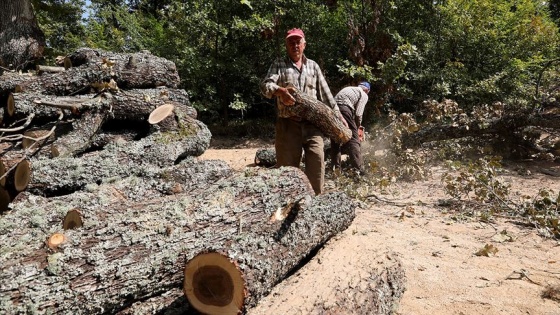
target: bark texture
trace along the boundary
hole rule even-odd
[[[30,0],[5,0],[0,3],[0,66],[12,69],[16,69],[20,70],[26,67],[28,63],[32,63],[36,60],[42,57],[45,45],[45,38],[43,33],[38,26]]]
[[[326,137],[337,140],[338,143],[345,143],[352,137],[351,130],[345,126],[334,110],[325,104],[302,93],[295,88],[292,90],[295,94],[296,103],[292,106],[285,107],[295,116],[301,117],[311,122],[323,132]]]
[[[6,214],[2,221],[0,237],[3,244],[9,244],[1,257],[0,292],[4,298],[0,302],[1,309],[11,313],[24,313],[32,310],[40,314],[51,312],[82,314],[114,313],[131,306],[135,302],[163,294],[182,285],[183,265],[198,253],[211,250],[222,250],[235,257],[246,275],[247,283],[253,283],[246,305],[252,305],[309,252],[309,247],[314,248],[350,223],[354,215],[354,203],[341,193],[313,198],[313,192],[304,174],[296,168],[282,168],[273,170],[260,170],[251,176],[239,174],[221,180],[196,192],[152,199],[148,201],[132,202],[98,193],[72,197],[68,196],[45,199],[37,196],[15,204],[15,209]],[[68,241],[53,251],[45,247],[45,240],[58,229],[66,212],[78,204],[83,215],[84,227],[65,231]],[[287,219],[270,222],[277,209],[292,208]],[[32,224],[22,229],[18,222],[30,218]]]
[[[28,186],[28,190],[36,194],[50,196],[62,193],[67,193],[82,189],[86,185],[144,173],[150,173],[149,169],[157,169],[171,166],[188,157],[201,155],[209,146],[211,135],[206,126],[200,122],[192,120],[194,125],[189,127],[194,131],[189,135],[183,136],[173,132],[161,133],[155,133],[138,141],[126,142],[114,142],[106,146],[103,150],[91,152],[78,157],[61,157],[53,159],[45,157],[40,157],[32,161],[34,167],[31,180]]]
[[[110,68],[116,77],[115,80],[120,87],[128,89],[135,88],[148,88],[162,86],[176,88],[180,82],[179,76],[175,64],[168,60],[153,55],[148,51],[143,51],[135,53],[116,53],[99,49],[81,48],[66,57],[71,61],[73,67],[81,67],[96,68],[103,65]]]

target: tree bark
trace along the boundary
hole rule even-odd
[[[66,115],[75,115],[90,110],[104,108],[111,111],[108,119],[122,120],[145,121],[154,109],[165,104],[172,104],[189,116],[196,119],[197,113],[188,100],[188,96],[184,90],[161,88],[163,89],[144,89],[122,90],[97,94],[90,94],[74,96],[55,96],[31,92],[27,93],[10,93],[6,105],[12,109],[10,116],[12,120],[23,119],[32,113],[41,121],[55,119],[59,114],[62,109]]]
[[[325,195],[313,199],[314,194],[304,173],[295,168],[287,167],[273,170],[258,170],[252,177],[240,172],[190,194],[180,194],[136,203],[91,193],[89,198],[67,196],[52,198],[44,202],[36,197],[14,205],[14,209],[1,218],[0,241],[8,246],[0,259],[3,270],[0,276],[1,308],[10,313],[26,313],[30,307],[38,314],[50,312],[81,314],[115,313],[130,306],[135,302],[163,294],[171,289],[180,287],[183,281],[183,267],[193,257],[212,248],[227,251],[243,268],[252,295],[246,299],[251,306],[314,248],[339,231],[349,225],[353,218],[355,204],[345,195],[340,193]],[[84,224],[82,228],[64,231],[68,241],[51,251],[44,244],[45,240],[56,231],[67,211],[80,204]],[[279,209],[289,209],[290,216],[282,220],[271,220]],[[34,223],[24,228],[18,223],[31,217]]]
[[[12,88],[24,92],[28,92],[32,91],[36,93],[62,96],[80,94],[88,94],[104,88],[106,84],[113,80],[116,82],[118,88],[125,89],[133,89],[154,88],[162,86],[166,86],[172,88],[176,88],[179,82],[178,74],[174,64],[170,61],[150,55],[143,54],[140,58],[147,61],[133,68],[115,69],[111,66],[109,61],[104,60],[104,63],[95,64],[89,67],[74,67],[59,73],[45,73],[39,76],[31,76],[27,81],[19,82]],[[5,83],[6,87],[12,86]]]
[[[340,118],[336,115],[335,111],[325,104],[302,93],[298,90],[294,88],[294,96],[297,102],[292,106],[285,107],[295,116],[300,117],[309,121],[322,131],[326,137],[333,139],[342,144],[347,142],[352,136],[351,130],[344,125]]]
[[[209,147],[211,135],[208,129],[203,123],[193,120],[192,125],[188,127],[191,132],[169,132],[163,133],[157,132],[149,136],[133,142],[115,142],[108,145],[102,150],[90,152],[78,157],[61,157],[52,159],[43,157],[32,160],[33,166],[32,176],[27,189],[36,194],[51,196],[56,194],[72,192],[81,189],[87,185],[106,181],[111,179],[146,173],[148,168],[169,167],[188,157],[199,156]]]
[[[22,70],[26,67],[28,63],[32,63],[36,60],[42,57],[45,46],[45,40],[44,33],[39,29],[30,0],[5,0],[0,3],[0,66],[12,69]]]
[[[115,79],[120,88],[148,88],[161,86],[165,86],[175,88],[180,84],[180,79],[175,65],[172,61],[152,55],[149,51],[143,51],[135,53],[118,53],[106,51],[99,49],[85,48],[81,48],[67,56],[71,62],[73,67],[83,67],[96,68],[104,65],[111,68],[123,80]]]

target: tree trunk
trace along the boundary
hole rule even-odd
[[[285,107],[295,116],[300,117],[309,121],[322,131],[326,137],[333,139],[342,144],[347,142],[352,136],[351,130],[345,126],[341,120],[331,108],[325,104],[302,93],[294,87],[296,103],[292,106]]]
[[[36,60],[42,57],[45,46],[45,38],[43,32],[39,29],[32,6],[31,0],[5,0],[0,3],[0,66],[12,69],[22,70],[26,67],[28,63],[32,63]]]
[[[139,202],[124,201],[115,191],[112,198],[102,194],[88,193],[89,197],[70,195],[42,200],[35,197],[26,202],[14,203],[14,209],[1,218],[0,241],[7,245],[0,259],[3,271],[0,275],[0,308],[10,313],[26,313],[31,306],[37,314],[54,313],[91,314],[114,313],[138,302],[182,286],[184,267],[190,259],[211,249],[218,249],[236,260],[244,273],[251,295],[246,298],[246,305],[252,305],[313,249],[350,224],[354,215],[354,202],[342,193],[324,195],[313,199],[313,191],[304,173],[295,168],[287,167],[273,170],[259,170],[252,176],[240,173],[188,194],[181,194]],[[81,209],[84,225],[78,229],[64,231],[67,241],[52,250],[45,246],[45,240],[60,229],[64,215],[78,205]],[[33,218],[33,224],[24,227],[17,223]],[[285,209],[288,215],[285,219],[278,215],[279,209]]]
[[[180,84],[180,79],[175,65],[172,61],[152,55],[149,51],[143,51],[135,53],[118,53],[106,51],[99,49],[85,48],[81,48],[66,57],[71,61],[73,67],[81,67],[98,68],[101,66],[109,67],[112,71],[116,73],[118,78],[124,78],[121,80],[115,79],[120,88],[148,88],[161,86],[165,86],[175,88]]]
[[[62,191],[68,193],[81,189],[87,185],[106,181],[112,178],[117,178],[148,173],[146,169],[151,168],[169,167],[190,156],[199,156],[209,147],[211,135],[206,126],[198,121],[193,121],[193,125],[188,128],[192,130],[190,134],[178,132],[155,133],[149,136],[136,141],[123,143],[117,142],[107,145],[103,150],[90,152],[78,157],[62,157],[50,159],[42,157],[32,161],[33,165],[32,177],[28,185],[28,190],[36,194],[45,195],[55,195]]]

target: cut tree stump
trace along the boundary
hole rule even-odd
[[[347,196],[340,193],[322,195],[316,198],[304,173],[297,168],[285,167],[272,170],[259,169],[253,174],[239,173],[187,194],[180,194],[138,202],[93,196],[67,203],[74,198],[70,195],[50,198],[44,203],[29,195],[28,201],[15,203],[13,209],[0,217],[0,243],[7,244],[0,259],[2,270],[0,277],[0,308],[9,313],[25,313],[31,304],[36,314],[53,313],[90,314],[115,313],[133,304],[181,287],[184,279],[184,266],[194,257],[213,248],[238,261],[249,291],[249,296],[245,297],[245,305],[254,304],[315,248],[348,226],[354,217],[355,203]],[[69,240],[52,251],[45,245],[45,241],[59,226],[68,209],[74,208],[76,203],[80,203],[85,223],[81,228],[63,231]],[[284,220],[272,218],[283,209],[290,213]],[[35,218],[32,225],[21,226],[20,221]]]
[[[326,137],[333,139],[342,144],[350,140],[352,134],[350,129],[344,125],[344,124],[331,107],[303,93],[294,87],[293,90],[296,103],[292,106],[286,106],[285,108],[294,115],[305,119],[309,121],[322,131]]]

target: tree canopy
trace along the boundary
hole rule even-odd
[[[365,78],[373,83],[370,104],[380,112],[391,109],[403,112],[416,110],[425,99],[454,99],[464,108],[500,101],[516,107],[537,106],[543,97],[554,98],[558,92],[558,59],[560,47],[558,1],[516,0],[446,0],[442,1],[410,0],[383,1],[347,0],[302,1],[292,0],[191,0],[187,1],[169,0],[32,0],[36,16],[46,38],[45,64],[53,63],[56,56],[69,53],[74,49],[85,46],[120,52],[150,51],[154,54],[174,61],[178,67],[184,88],[203,117],[225,121],[242,115],[254,117],[271,116],[273,108],[259,93],[258,84],[273,59],[284,53],[284,33],[292,27],[301,27],[305,31],[308,43],[306,54],[321,65],[334,94],[346,85]]]

